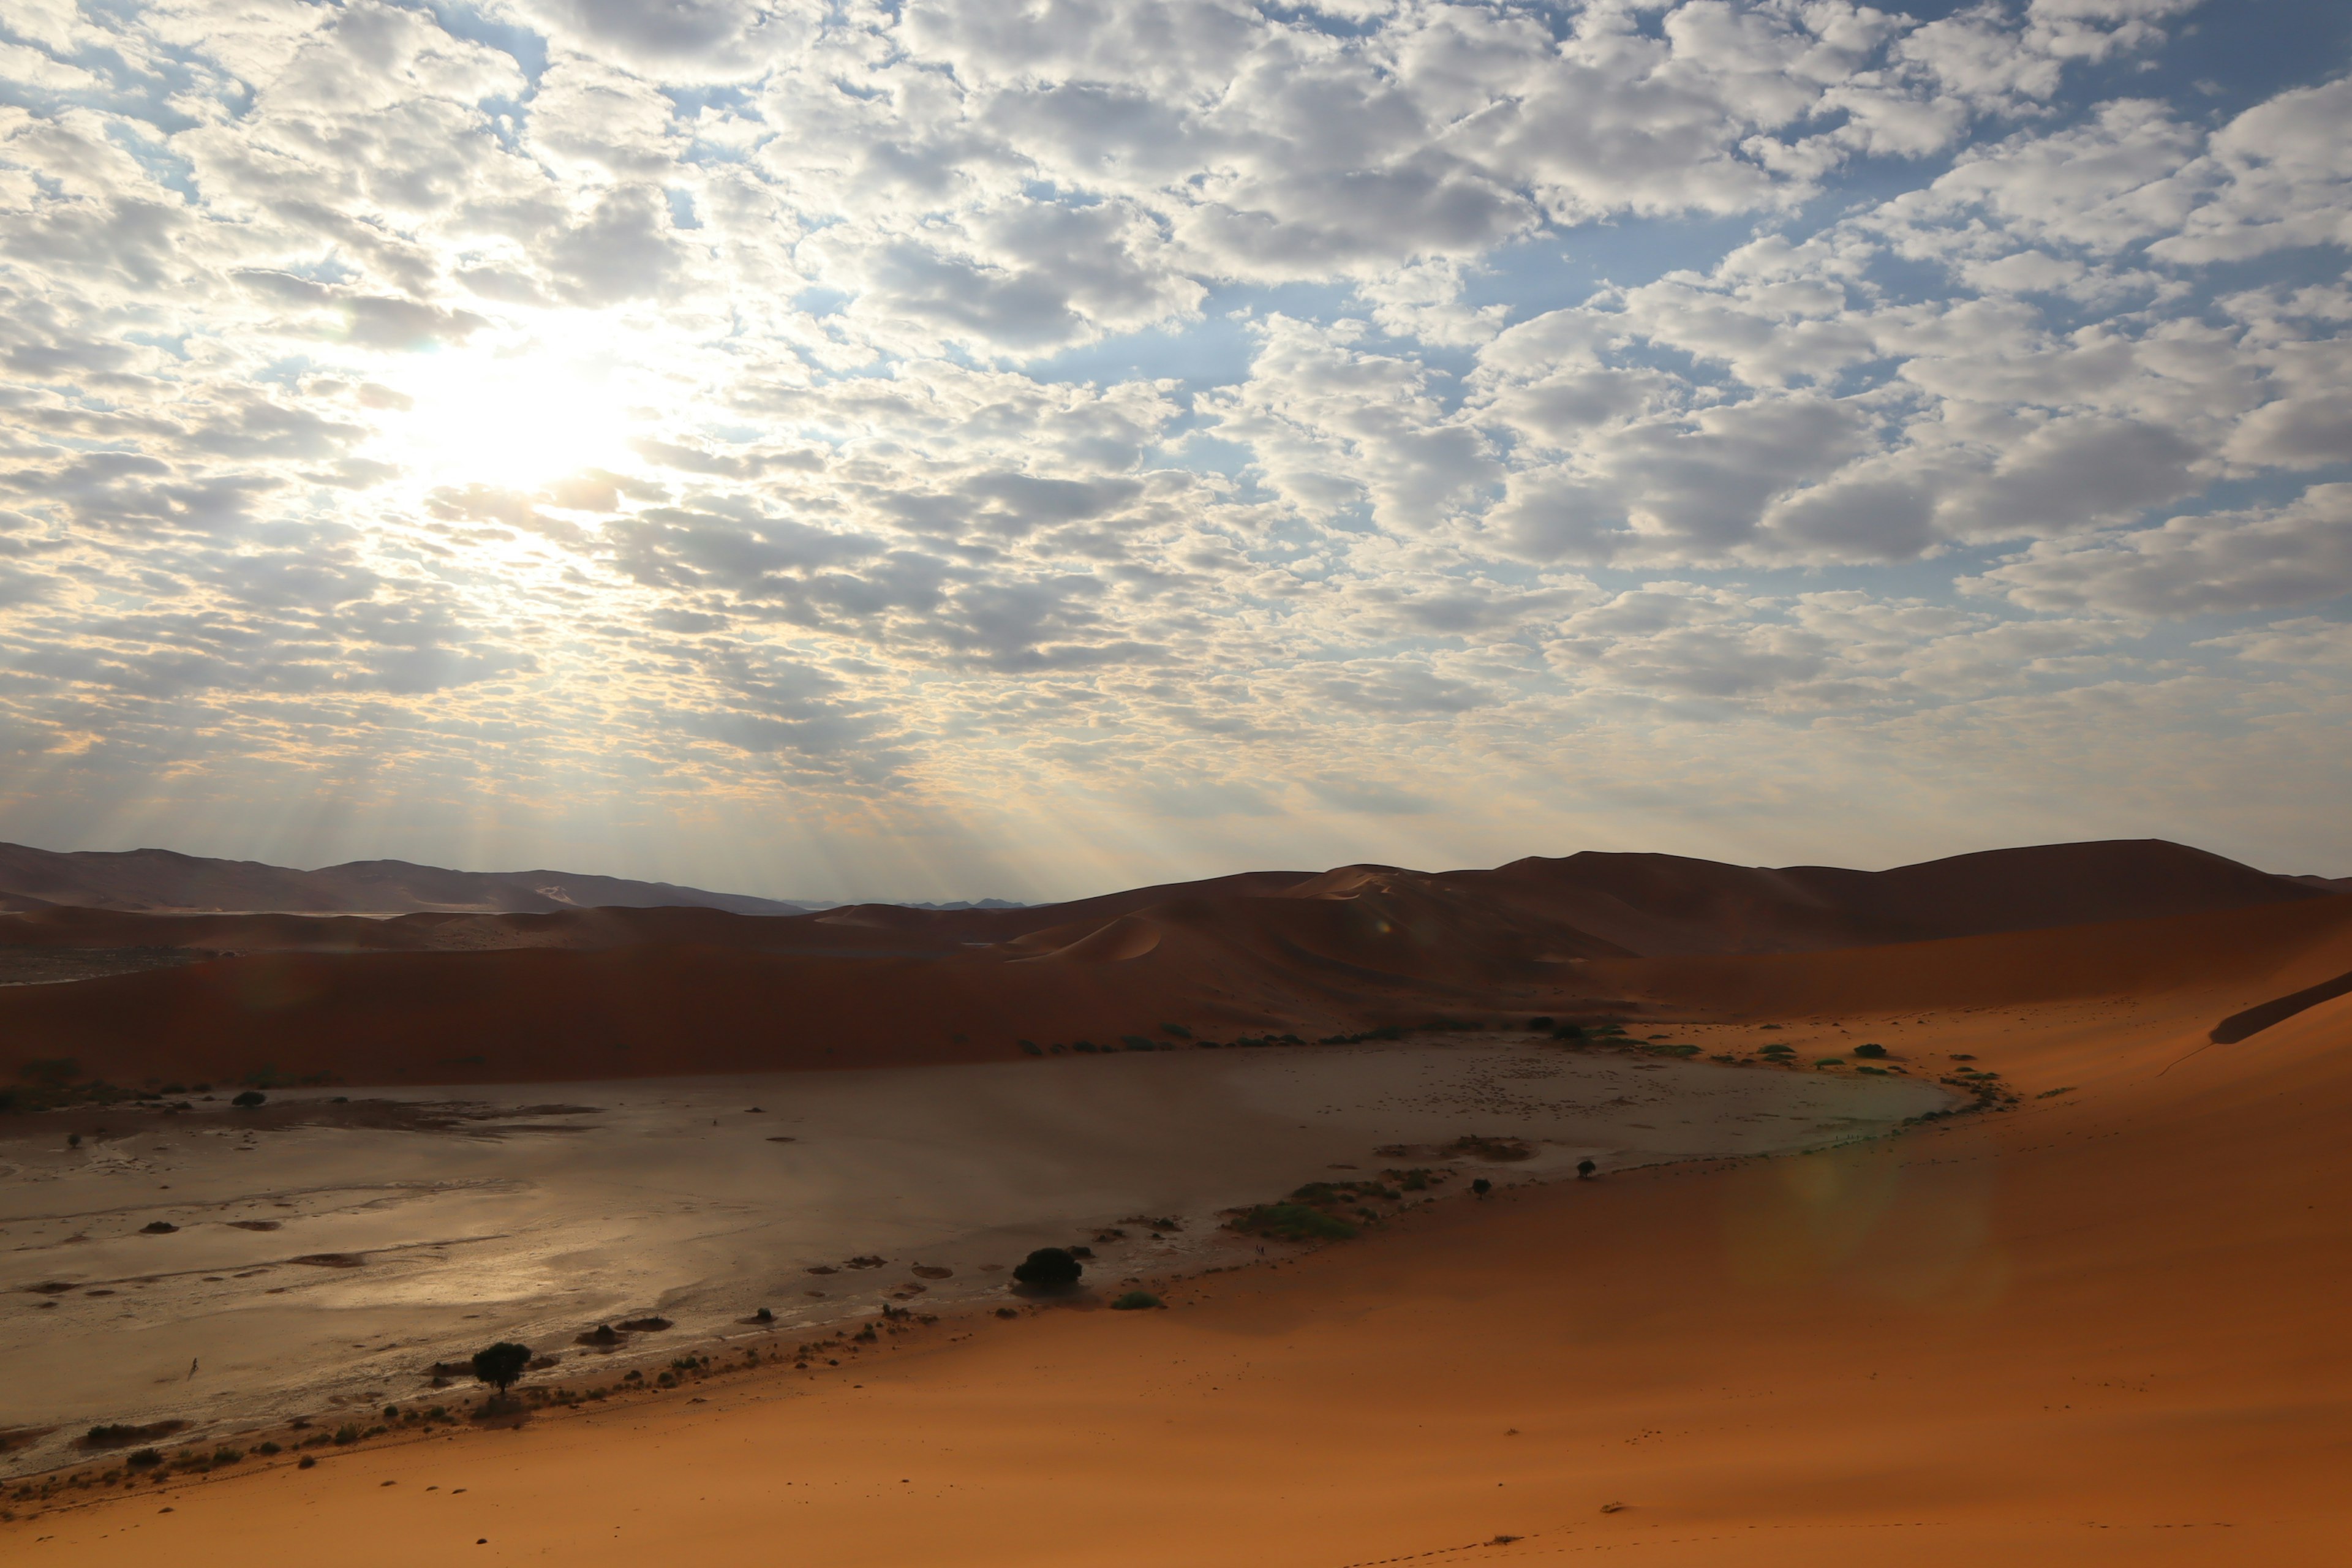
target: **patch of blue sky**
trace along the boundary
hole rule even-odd
[[[437,25],[451,37],[479,44],[509,56],[535,89],[549,66],[550,53],[547,38],[529,27],[487,12],[479,6],[449,4],[446,0],[410,0],[419,9],[433,16]]]
[[[2076,66],[2065,96],[2080,101],[2124,97],[2164,99],[2181,116],[2219,118],[2235,115],[2280,92],[2332,79],[2352,63],[2352,5],[2333,0],[2210,0],[2206,5],[2167,24],[2167,41],[2153,51],[2119,55],[2107,61]]]

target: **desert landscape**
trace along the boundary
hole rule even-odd
[[[449,1547],[616,1563],[663,1547],[751,1562],[784,1536],[816,1561],[1202,1561],[1240,1534],[1265,1562],[1529,1561],[1637,1548],[1659,1562],[1905,1561],[2323,1562],[2343,1537],[2348,1356],[2332,1331],[2352,1188],[2336,1125],[2352,1102],[2352,898],[2159,842],[2007,850],[1881,873],[1759,872],[1660,857],[1588,857],[1435,876],[1373,867],[1157,889],[1059,909],[754,915],[670,910],[446,917],[33,910],[0,917],[18,949],[179,954],[135,972],[0,989],[16,1095],[0,1129],[8,1538],[26,1552],[220,1562],[334,1529],[362,1563]],[[510,1340],[534,1357],[509,1401],[475,1380],[471,1351]],[[1031,1288],[1010,1270],[1041,1247],[1082,1252],[1076,1289]],[[567,1010],[547,963],[611,965],[611,990]],[[1022,1524],[1050,1511],[1064,1540],[1040,1545]]]
[[[2284,0],[8,0],[0,9],[0,1568],[558,1563],[590,1568],[1488,1568],[1591,1563],[1696,1568],[2342,1568],[2352,1529],[2352,5]]]

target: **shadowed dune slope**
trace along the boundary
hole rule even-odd
[[[122,852],[58,852],[0,843],[0,910],[70,906],[136,911],[348,911],[377,914],[415,910],[549,910],[602,906],[684,905],[729,909],[742,913],[799,913],[800,906],[771,900],[580,873],[542,870],[495,873],[463,872],[394,860],[360,861],[312,870],[189,856],[153,847]]]
[[[895,956],[781,952],[685,942],[429,952],[268,952],[66,984],[0,988],[0,1072],[61,1058],[114,1083],[328,1074],[347,1083],[518,1081],[997,1059],[1034,1043],[1176,1039],[1289,1032],[1309,1038],[1388,1026],[1521,1026],[1532,1015],[1635,1022],[1801,1019],[1821,1012],[1948,1008],[2223,987],[2231,1000],[2207,1024],[2352,967],[2352,900],[2325,898],[2162,919],[1824,952],[1633,958],[1560,927],[1530,938],[1524,924],[1492,929],[1411,888],[1371,889],[1348,900],[1180,900],[1098,926],[1083,921],[1016,942]],[[1591,957],[1556,951],[1581,939]]]
[[[2352,1534],[2352,1347],[2340,1327],[2352,1267],[2352,995],[2321,1002],[2234,1046],[2208,1046],[2210,1025],[2241,999],[2345,963],[2346,928],[2294,907],[2114,926],[2007,995],[1979,984],[1990,938],[1892,951],[1883,979],[1849,956],[1668,961],[1714,985],[1740,966],[1769,975],[1780,1005],[1900,1043],[1898,1056],[1966,1051],[2021,1090],[2021,1106],[1809,1157],[1632,1173],[1444,1204],[1297,1261],[1164,1288],[1169,1312],[1066,1312],[959,1323],[836,1375],[762,1373],[682,1397],[501,1432],[331,1456],[314,1470],[233,1475],[1,1527],[0,1544],[90,1565],[291,1561],[327,1539],[357,1568],[459,1554],[634,1565],[652,1555],[725,1568],[791,1559],[856,1568],[909,1563],[1361,1568],[1380,1563],[1639,1562],[1673,1568],[1786,1568],[1837,1562],[1941,1568],[2341,1563]],[[2084,997],[2073,988],[2120,975],[2151,990]],[[2163,930],[2174,934],[2149,963],[2128,952]]]

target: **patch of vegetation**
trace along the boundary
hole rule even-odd
[[[1253,1206],[1229,1221],[1229,1227],[1239,1233],[1294,1241],[1349,1239],[1360,1233],[1358,1226],[1300,1203],[1287,1202]]]
[[[1136,1035],[1122,1035],[1121,1043],[1129,1051],[1151,1051],[1158,1048],[1157,1044],[1147,1037]]]
[[[234,1107],[243,1109],[258,1108],[266,1103],[268,1096],[257,1089],[247,1089],[234,1097],[231,1103]]]
[[[1699,1055],[1703,1047],[1695,1044],[1667,1043],[1664,1044],[1646,1044],[1641,1047],[1645,1054],[1677,1058],[1686,1058]]]
[[[1858,1058],[1872,1059],[1884,1059],[1889,1055],[1883,1045],[1875,1043],[1865,1043],[1853,1047],[1852,1054]]]
[[[2035,1098],[2040,1099],[2047,1099],[2068,1093],[2073,1092],[2075,1086],[2064,1086],[2040,1092]]]
[[[1859,1074],[1875,1076],[1893,1076],[1891,1069],[1862,1064],[1854,1069]]]
[[[1828,1057],[1816,1059],[1813,1064],[1817,1068],[1837,1067],[1844,1065],[1844,1058],[1838,1057]]]
[[[1162,1032],[1176,1038],[1188,1040],[1193,1038],[1192,1032],[1185,1026],[1178,1024],[1163,1023],[1159,1026]]]
[[[1024,1039],[1016,1042],[1024,1053],[1034,1057],[1041,1057],[1045,1054],[1043,1048],[1034,1042]]]
[[[510,1342],[499,1342],[475,1353],[470,1362],[471,1370],[478,1380],[494,1386],[499,1395],[503,1397],[533,1360],[533,1352],[526,1346]],[[339,1432],[337,1441],[344,1441]]]
[[[1772,1043],[1759,1048],[1759,1055],[1775,1059],[1785,1059],[1794,1057],[1794,1048],[1785,1044]]]
[[[1112,1310],[1131,1310],[1161,1308],[1165,1305],[1160,1298],[1147,1291],[1138,1289],[1126,1292],[1110,1303]]]
[[[1402,1191],[1409,1193],[1424,1191],[1445,1180],[1451,1173],[1423,1167],[1412,1167],[1403,1169],[1388,1169],[1381,1173],[1384,1178],[1396,1184]]]
[[[1083,1273],[1083,1264],[1073,1249],[1048,1247],[1033,1250],[1024,1260],[1011,1271],[1017,1283],[1043,1288],[1058,1289],[1076,1285]]]

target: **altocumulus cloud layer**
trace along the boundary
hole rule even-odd
[[[2331,5],[2048,0],[1881,11],[1836,0],[1596,0],[1587,5],[1096,0],[809,4],[12,2],[0,17],[0,834],[66,846],[145,841],[307,861],[382,851],[476,865],[557,858],[773,892],[1039,895],[1245,863],[1475,859],[1596,844],[1864,862],[2066,834],[2168,833],[2287,867],[2352,869],[2341,779],[2352,722],[2352,158],[2345,22]]]

